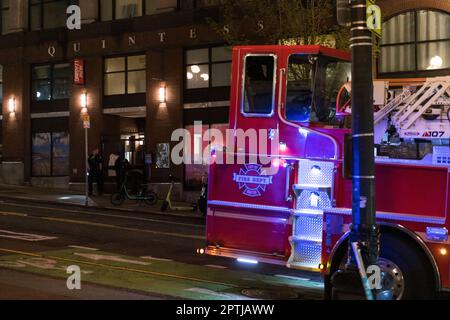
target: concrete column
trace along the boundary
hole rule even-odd
[[[9,22],[8,20],[9,28],[9,33],[20,32],[28,29],[28,0],[9,0]]]
[[[153,162],[156,163],[156,157],[157,145],[160,143],[170,143],[171,149],[177,144],[171,142],[171,138],[173,131],[183,126],[183,109],[182,100],[183,80],[182,76],[183,64],[183,50],[180,48],[173,48],[163,50],[159,52],[149,52],[147,55],[147,80],[148,86],[146,132],[147,149],[153,156]],[[184,171],[183,166],[174,166],[172,162],[170,169],[157,169],[153,164],[152,177],[152,182],[168,182],[169,174],[172,174],[183,182]],[[167,103],[160,103],[159,98],[159,89],[161,85],[165,85],[167,92]]]
[[[88,0],[79,0],[79,5],[81,9],[81,14],[82,24],[88,24],[94,22],[98,20],[99,8],[98,1]]]
[[[96,148],[101,149],[101,138],[103,127],[103,115],[102,100],[103,94],[102,89],[103,61],[101,57],[86,58],[85,68],[86,78],[88,81],[84,87],[76,86],[72,86],[72,95],[70,101],[70,163],[71,183],[82,183],[84,179],[86,161],[85,152],[85,135],[81,113],[80,95],[87,90],[88,96],[88,109],[91,120],[91,127],[88,131],[89,141],[89,152]]]
[[[1,169],[4,183],[14,185],[22,185],[24,181],[29,179],[30,173],[30,140],[30,128],[29,89],[29,66],[20,61],[12,64],[6,64],[3,66],[4,88],[4,95],[2,112],[3,116],[2,126],[3,134],[3,161]],[[15,108],[14,113],[10,113],[9,106],[10,99],[15,100]],[[18,78],[18,74],[23,75]]]

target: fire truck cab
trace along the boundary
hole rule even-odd
[[[320,46],[242,46],[233,48],[233,60],[229,131],[227,145],[219,151],[228,161],[211,163],[209,177],[206,254],[254,262],[271,263],[298,269],[320,272],[325,276],[326,292],[330,287],[330,278],[346,261],[352,202],[352,180],[345,178],[345,169],[348,164],[346,137],[352,132],[349,117],[336,115],[337,96],[342,86],[351,81],[351,58],[348,53]],[[429,298],[442,290],[450,288],[450,274],[448,229],[450,161],[434,162],[432,145],[427,156],[412,159],[396,158],[396,152],[376,157],[376,184],[377,217],[381,227],[381,252],[380,265],[394,292],[394,298]],[[419,152],[422,148],[415,138],[411,142]],[[251,145],[256,133],[258,143]]]

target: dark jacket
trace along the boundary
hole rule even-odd
[[[101,156],[99,155],[90,155],[88,160],[90,172],[93,173],[100,173],[102,170],[102,166],[103,160]]]

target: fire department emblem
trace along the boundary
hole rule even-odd
[[[240,169],[239,174],[235,173],[233,175],[233,179],[239,186],[240,190],[244,189],[243,194],[250,197],[258,197],[262,196],[262,193],[266,191],[268,185],[272,185],[272,176],[267,176],[263,170],[261,165],[255,164],[248,164],[244,166],[244,168]]]

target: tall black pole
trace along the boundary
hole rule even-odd
[[[350,0],[350,15],[352,62],[352,123],[353,127],[352,136],[352,152],[353,161],[352,178],[353,182],[352,201],[352,213],[353,221],[349,238],[348,259],[345,269],[334,274],[331,280],[333,288],[331,295],[333,299],[345,299],[357,296],[364,292],[367,298],[373,298],[373,291],[369,286],[365,274],[367,267],[377,265],[379,254],[379,230],[376,223],[375,192],[374,126],[373,105],[372,46],[372,33],[368,28],[366,0]],[[339,4],[346,3],[342,0]]]
[[[373,101],[372,51],[373,47],[372,40],[372,34],[367,25],[366,0],[351,0],[351,45],[353,61],[352,66],[352,118],[353,130],[352,134],[353,148],[353,199],[352,203],[353,221],[351,230],[350,241],[359,243],[364,262],[366,266],[377,264],[379,252],[379,230],[376,223],[375,192],[374,128]],[[354,257],[351,253],[349,263],[354,264]]]

